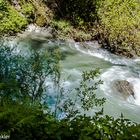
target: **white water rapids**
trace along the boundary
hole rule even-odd
[[[100,77],[103,81],[104,83],[100,87],[98,90],[98,93],[100,97],[105,97],[107,100],[105,106],[105,113],[108,114],[112,115],[116,117],[121,115],[119,114],[123,113],[124,114],[126,118],[130,118],[134,121],[140,122],[140,69],[140,59],[138,58],[134,59],[130,59],[112,54],[110,53],[106,50],[100,48],[98,43],[96,42],[85,42],[84,44],[84,48],[82,43],[68,43],[69,48],[65,48],[75,52],[76,53],[72,55],[68,55],[64,61],[62,61],[62,73],[63,77],[71,75],[70,76],[69,80],[66,80],[65,85],[66,89],[68,87],[75,87],[75,86],[78,82],[82,73],[82,71],[89,70],[95,68],[99,68],[101,69],[101,73]],[[133,89],[135,96],[135,100],[134,98],[130,96],[127,100],[122,99],[121,96],[115,96],[116,92],[112,84],[112,82],[118,80],[124,80],[128,81],[132,86],[133,84]]]
[[[64,56],[64,59],[60,62],[61,68],[61,80],[62,78],[61,85],[66,90],[70,90],[75,88],[78,84],[81,79],[81,75],[83,71],[98,68],[100,68],[101,72],[100,78],[104,83],[99,88],[97,92],[98,96],[100,97],[104,97],[107,99],[104,108],[105,106],[105,113],[113,116],[116,117],[120,116],[122,112],[123,113],[125,117],[130,119],[136,122],[140,122],[140,58],[130,59],[112,54],[107,51],[108,50],[101,49],[99,44],[95,41],[93,42],[75,43],[74,41],[52,40],[42,40],[42,38],[37,42],[36,42],[28,37],[28,39],[25,39],[21,41],[23,42],[18,44],[23,48],[27,48],[24,46],[36,46],[41,48],[42,47],[50,47],[57,46],[60,48],[61,52]],[[116,95],[116,92],[112,83],[117,80],[126,80],[131,84],[133,85],[134,95],[135,93],[135,100],[133,97],[129,97],[127,100],[123,100],[120,96]],[[52,85],[50,84],[52,83],[47,81],[46,85]],[[92,115],[94,111],[94,108],[93,111],[88,113]],[[54,92],[50,90],[50,92],[52,92],[53,93]]]

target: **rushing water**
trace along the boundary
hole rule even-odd
[[[104,82],[104,84],[100,86],[99,90],[98,88],[98,93],[101,97],[105,97],[107,100],[105,106],[105,113],[115,116],[119,116],[122,112],[126,117],[131,119],[134,121],[140,122],[140,69],[140,59],[130,59],[111,54],[107,51],[100,48],[99,49],[99,44],[96,42],[85,42],[84,46],[88,46],[85,48],[79,43],[69,43],[65,49],[69,50],[73,50],[76,54],[68,55],[67,55],[66,59],[61,63],[62,67],[62,71],[63,75],[70,75],[70,79],[66,81],[66,86],[69,86],[74,87],[81,77],[81,73],[85,70],[89,70],[95,68],[99,68],[101,69],[101,73],[100,77]],[[126,80],[132,84],[134,88],[134,91],[136,99],[134,101],[133,97],[129,97],[127,100],[123,100],[121,97],[115,95],[117,94],[112,84],[112,82],[117,80]]]
[[[41,39],[36,40],[32,40],[29,38],[23,41],[19,45],[23,48],[25,48],[25,46],[40,47],[40,48],[45,47],[52,47],[56,46],[59,47],[64,57],[62,61],[60,62],[61,68],[61,80],[62,78],[61,85],[65,90],[72,89],[76,87],[81,79],[81,75],[83,71],[98,68],[100,68],[101,72],[100,78],[104,81],[103,85],[100,86],[97,92],[100,97],[104,97],[107,99],[104,108],[105,106],[105,113],[111,115],[115,117],[120,116],[121,113],[123,113],[125,117],[137,122],[140,122],[140,59],[138,58],[134,59],[130,59],[112,54],[105,50],[100,48],[99,44],[97,42],[93,42],[75,43],[74,41],[46,40],[39,40]],[[130,82],[133,86],[136,99],[133,99],[133,97],[130,97],[126,100],[122,99],[121,96],[122,95],[118,96],[112,83],[116,80],[126,80]],[[93,111],[90,111],[89,114],[93,114],[94,110],[93,108]],[[45,83],[49,85],[51,83]]]

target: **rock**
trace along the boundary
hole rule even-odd
[[[80,42],[80,45],[85,49],[90,49],[90,47],[84,42]]]
[[[81,42],[79,43],[82,48],[85,49],[93,51],[101,48],[101,45],[96,41],[89,41],[91,42],[86,43],[88,42]]]
[[[41,41],[39,42],[47,41],[49,39],[53,39],[54,38],[51,27],[46,28],[44,27],[40,27],[32,24],[30,25],[29,25],[27,29],[22,34],[18,34],[19,37],[24,39],[25,38],[26,39],[27,38],[34,41]]]
[[[128,81],[124,80],[118,80],[120,81],[115,81],[114,84],[117,91],[118,92],[121,94],[124,99],[126,99],[130,96],[132,96],[135,100],[135,95],[133,89],[133,87]]]

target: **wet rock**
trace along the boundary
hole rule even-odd
[[[135,100],[135,95],[133,90],[133,86],[127,81],[125,80],[121,80],[119,81],[115,81],[114,84],[117,91],[118,93],[119,91],[120,95],[122,95],[123,98],[126,99],[130,96],[132,96]]]
[[[101,48],[101,45],[96,41],[90,41],[90,43],[89,44],[85,42],[80,42],[80,46],[84,49],[88,49],[92,51],[96,50]]]
[[[90,49],[90,47],[84,42],[80,42],[80,45],[85,49]]]
[[[26,31],[21,34],[18,34],[19,37],[24,39],[25,38],[26,39],[27,38],[34,41],[40,41],[38,42],[42,41],[40,42],[47,41],[49,39],[55,38],[54,37],[53,32],[51,27],[46,28],[44,27],[40,27],[32,24],[30,25],[29,25]]]

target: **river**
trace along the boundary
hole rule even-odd
[[[108,114],[113,116],[116,117],[120,116],[121,113],[123,113],[125,117],[137,122],[140,122],[140,69],[140,59],[130,59],[123,57],[118,56],[110,53],[106,50],[99,48],[99,44],[96,42],[85,42],[83,46],[87,46],[87,48],[85,48],[79,43],[69,43],[69,45],[66,45],[65,49],[68,50],[73,51],[73,55],[71,52],[70,54],[72,55],[67,55],[66,59],[65,60],[61,62],[62,68],[62,72],[64,77],[68,77],[69,75],[69,79],[65,81],[65,86],[70,87],[75,87],[75,86],[81,78],[82,71],[89,70],[97,68],[100,68],[101,73],[100,78],[103,82],[103,85],[100,86],[97,92],[98,93],[100,97],[104,97],[107,99],[105,105],[104,104],[105,110],[105,114]],[[134,88],[135,97],[137,98],[133,99],[133,97],[129,97],[127,100],[123,100],[121,97],[116,95],[115,86],[114,88],[112,82],[117,80],[126,80],[132,84]],[[93,114],[92,111],[89,113]]]
[[[99,78],[103,81],[103,83],[99,88],[97,91],[98,96],[100,97],[104,97],[106,98],[106,102],[104,106],[104,110],[105,114],[111,115],[115,117],[121,116],[121,112],[127,118],[140,123],[140,67],[140,58],[131,59],[120,56],[119,56],[112,54],[106,50],[102,49],[99,44],[95,41],[91,42],[85,42],[81,43],[75,42],[71,40],[67,41],[61,40],[43,40],[39,38],[35,40],[33,40],[28,37],[20,42],[19,40],[19,46],[23,48],[27,48],[24,46],[41,47],[39,48],[46,47],[51,47],[56,46],[60,48],[61,52],[64,56],[64,59],[60,61],[61,73],[61,86],[66,90],[70,90],[75,88],[78,84],[81,79],[81,75],[83,71],[98,68],[100,69],[101,73]],[[130,97],[126,100],[122,99],[122,97],[117,95],[116,91],[112,83],[116,80],[126,80],[133,85],[134,89],[133,88],[135,95],[136,98]],[[94,108],[87,114],[92,115],[94,111]],[[51,84],[48,81],[47,85]]]

